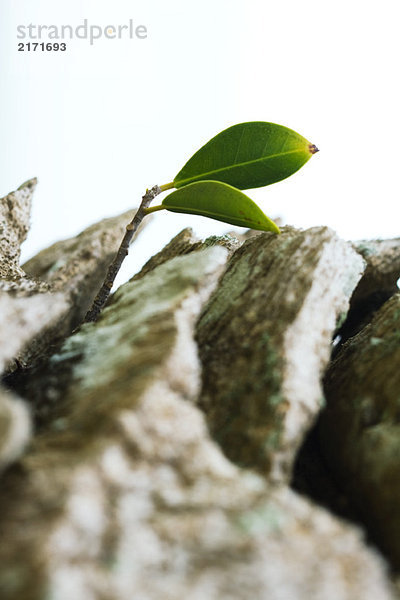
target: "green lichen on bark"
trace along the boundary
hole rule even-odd
[[[399,487],[394,483],[400,481],[400,393],[400,295],[396,294],[378,311],[371,323],[345,344],[327,373],[325,384],[327,407],[322,417],[319,429],[321,446],[332,471],[344,491],[359,510],[375,539],[389,554],[396,565],[400,566],[400,520],[398,508],[400,501]]]
[[[218,288],[205,308],[198,323],[197,334],[203,368],[203,388],[199,404],[205,410],[212,433],[229,457],[242,466],[251,466],[278,480],[288,477],[296,448],[302,439],[294,434],[296,419],[299,432],[304,430],[320,410],[321,389],[318,374],[329,359],[331,337],[338,315],[346,312],[349,297],[362,272],[363,261],[351,247],[337,238],[328,228],[313,228],[305,233],[286,226],[279,237],[266,233],[249,239],[234,253]]]

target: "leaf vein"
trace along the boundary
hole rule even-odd
[[[229,165],[214,169],[205,173],[198,173],[186,178],[182,180],[178,180],[175,182],[181,184],[187,181],[190,181],[195,178],[200,177],[207,179],[207,176],[224,171],[228,171],[235,168],[261,162],[266,161],[272,158],[303,152],[303,150],[290,150],[292,151],[282,152],[278,153],[267,156],[262,156],[258,159],[254,159],[233,165]]]

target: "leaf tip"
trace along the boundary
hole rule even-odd
[[[309,151],[311,154],[315,154],[315,153],[319,152],[319,150],[315,144],[311,144],[311,142],[308,146]]]

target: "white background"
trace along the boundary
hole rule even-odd
[[[32,229],[22,252],[25,259],[55,241],[75,234],[91,223],[136,206],[146,187],[171,181],[192,153],[216,133],[235,123],[251,120],[273,121],[293,128],[322,150],[289,180],[248,193],[270,217],[282,216],[285,223],[301,227],[326,224],[348,239],[399,236],[399,156],[400,122],[398,0],[323,2],[319,0],[211,0],[192,2],[185,0],[58,0],[1,0],[0,21],[0,196],[36,175],[39,179],[32,216]],[[68,40],[66,53],[17,52],[16,25],[38,24],[79,26],[85,18],[96,25],[143,24],[149,29],[147,40],[101,40],[92,46],[85,40]],[[132,275],[144,261],[187,224],[204,236],[233,228],[209,219],[159,212],[133,249],[120,281]]]

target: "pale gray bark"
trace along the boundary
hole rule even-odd
[[[37,182],[36,178],[23,183],[19,188],[0,199],[0,278],[5,279],[14,276],[20,277],[24,274],[19,266],[20,252],[20,247],[22,243],[26,238],[30,225],[30,217],[32,198]]]
[[[26,234],[31,190],[29,184],[21,196],[17,192],[6,200],[6,244],[2,259],[4,277],[0,280],[0,367],[23,355],[28,364],[7,378],[14,392],[0,389],[0,585],[1,600],[131,600],[136,597],[145,600],[246,600],[250,598],[312,600],[394,600],[385,560],[367,545],[361,531],[291,491],[287,485],[295,455],[322,406],[321,376],[329,358],[332,334],[346,315],[349,298],[363,270],[363,260],[350,246],[325,227],[302,231],[284,227],[283,235],[257,234],[244,243],[229,235],[200,241],[185,229],[145,265],[139,274],[119,289],[95,323],[87,323],[70,336],[71,329],[80,322],[102,279],[130,216],[126,214],[94,225],[73,239],[56,244],[19,268],[19,244]],[[390,371],[398,357],[393,321],[368,339],[372,348],[387,347],[386,381],[376,378],[390,399],[382,415],[370,399],[361,419],[355,402],[353,418],[375,431],[396,426],[397,376]],[[385,485],[373,491],[380,515],[398,501],[396,490]],[[387,457],[380,447],[375,460],[397,472],[399,455],[395,441]],[[364,383],[374,395],[374,362]],[[344,429],[334,412],[329,428]],[[376,475],[387,473],[371,462],[371,474]],[[368,465],[355,439],[355,455]],[[42,362],[36,360],[39,349],[46,354]],[[53,342],[67,337],[55,350]]]
[[[136,597],[150,600],[186,598],[196,600],[247,600],[251,598],[313,600],[393,599],[382,559],[365,545],[358,529],[341,522],[284,487],[272,488],[262,478],[233,465],[210,438],[202,412],[194,404],[200,389],[200,365],[194,340],[194,323],[223,270],[228,253],[222,248],[214,247],[169,260],[138,280],[122,286],[96,323],[88,324],[68,340],[47,365],[47,377],[32,378],[43,402],[56,379],[60,393],[54,413],[16,472],[10,472],[3,482],[0,498],[0,524],[3,542],[0,548],[0,580],[3,600],[72,600],[115,598],[129,600]]]
[[[397,281],[400,277],[400,237],[395,239],[373,240],[365,240],[354,243],[354,247],[363,257],[366,261],[366,270],[355,292],[354,300],[358,301],[369,296],[374,293],[385,291],[393,294],[398,290]]]
[[[395,239],[373,240],[365,240],[353,243],[353,247],[362,255],[366,262],[366,269],[352,297],[348,319],[339,333],[343,341],[359,332],[364,326],[370,322],[375,312],[395,293],[399,290],[398,281],[400,277],[400,237]]]
[[[61,293],[64,297],[68,307],[58,327],[58,337],[64,337],[81,323],[97,292],[105,276],[108,267],[118,248],[127,224],[137,209],[133,209],[115,217],[105,219],[87,228],[75,237],[58,242],[40,252],[24,264],[23,268],[28,275],[50,284],[51,290]],[[139,234],[152,219],[150,215],[139,229]]]
[[[363,272],[364,261],[349,245],[327,228],[321,227],[302,231],[284,227],[280,236],[267,233],[251,238],[233,255],[220,285],[203,312],[197,330],[197,335],[204,372],[200,406],[205,410],[211,431],[229,457],[239,464],[258,469],[278,482],[290,479],[293,460],[306,432],[313,423],[323,403],[321,377],[330,357],[332,336],[339,320],[345,319],[351,294]]]

